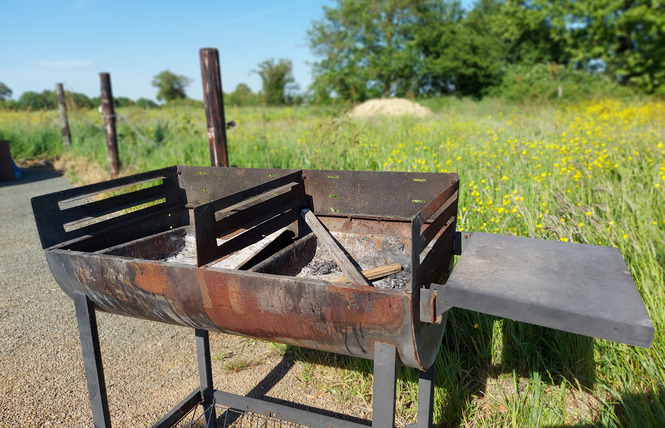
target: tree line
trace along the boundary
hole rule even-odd
[[[284,105],[301,104],[305,98],[300,93],[292,73],[292,64],[290,60],[286,59],[275,60],[271,58],[260,62],[254,72],[260,76],[263,90],[255,94],[246,83],[239,83],[232,93],[224,94],[225,102],[230,105],[241,106],[274,105]],[[19,110],[47,110],[57,108],[57,100],[55,91],[51,90],[35,91],[26,91],[16,100],[11,99],[13,91],[5,84],[0,81],[0,108]],[[187,104],[198,103],[187,97],[186,89],[191,83],[191,79],[183,75],[179,75],[168,70],[164,70],[153,77],[152,84],[157,90],[156,99],[167,104],[172,103]],[[69,109],[88,109],[96,107],[101,104],[100,96],[91,98],[82,93],[70,91],[64,91]],[[140,98],[135,101],[127,97],[114,97],[114,107],[136,106],[143,108],[155,108],[159,106],[156,102],[145,98]]]
[[[226,104],[239,106],[342,102],[359,102],[371,98],[397,96],[415,97],[449,95],[480,97],[488,95],[517,100],[559,97],[630,93],[665,95],[665,5],[659,0],[478,0],[470,10],[464,9],[459,0],[336,0],[332,5],[323,7],[322,17],[312,23],[307,33],[310,48],[318,60],[313,63],[313,81],[306,93],[302,93],[293,76],[291,60],[266,58],[253,70],[261,79],[263,89],[256,94],[243,82],[225,96]],[[17,100],[11,100],[12,90],[0,81],[0,107],[23,109],[56,108],[54,91],[26,92]],[[185,90],[192,80],[165,70],[154,76],[152,83],[158,90],[156,99],[167,103],[188,99]],[[73,107],[89,108],[99,104],[98,98],[89,98],[83,94],[70,92],[68,98]],[[135,105],[147,108],[158,106],[151,100],[143,98],[134,101],[125,97],[115,97],[116,106]]]
[[[16,100],[10,99],[11,95],[5,96],[0,95],[0,108],[15,110],[49,110],[57,108],[57,103],[56,92],[53,90],[44,90],[40,92],[34,91],[26,91]],[[101,105],[101,97],[89,97],[82,93],[65,90],[65,96],[68,109],[90,109],[95,108]],[[159,106],[154,101],[144,98],[133,100],[127,97],[120,96],[114,98],[114,105],[117,107],[123,107],[135,105],[144,108],[151,108]],[[0,85],[7,87],[1,81]]]
[[[458,0],[337,0],[332,6],[324,6],[323,17],[313,23],[308,32],[310,47],[319,59],[314,65],[314,81],[310,89],[313,97],[320,100],[335,98],[356,101],[383,96],[458,94],[462,96],[515,95],[514,91],[528,91],[530,85],[540,85],[542,90],[561,89],[562,84],[575,84],[580,88],[607,86],[612,90],[619,86],[647,94],[665,94],[665,4],[657,0],[477,0],[471,10],[466,11]],[[545,87],[543,80],[556,84]]]

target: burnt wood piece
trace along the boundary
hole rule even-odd
[[[352,283],[361,285],[372,286],[351,261],[349,257],[321,222],[316,217],[311,211],[304,209],[301,214],[307,224],[312,230],[322,244],[329,252],[346,277]]]
[[[269,257],[269,256],[286,247],[293,242],[295,235],[292,230],[285,229],[271,240],[267,242],[263,242],[261,246],[255,250],[234,268],[238,270],[248,270],[255,265]]]
[[[402,270],[402,266],[399,262],[390,264],[364,270],[361,271],[362,275],[369,280],[374,280],[379,279],[399,272]],[[340,276],[338,277],[332,278],[328,281],[335,283],[347,283],[351,281],[345,276]]]

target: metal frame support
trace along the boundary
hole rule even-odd
[[[390,428],[394,427],[395,419],[395,400],[396,386],[397,364],[397,351],[394,346],[375,342],[374,347],[373,395],[372,427],[377,428]]]
[[[89,394],[94,426],[96,428],[111,428],[109,409],[101,355],[94,303],[85,295],[78,294],[73,297],[75,305],[83,359]]]
[[[204,413],[204,428],[217,428],[214,394],[212,371],[209,340],[209,332],[205,330],[195,329],[197,350],[197,354],[200,382],[201,393],[203,398],[202,404]]]
[[[359,428],[365,426],[357,423],[251,398],[227,393],[214,389],[208,331],[195,329],[200,386],[191,393],[157,423],[153,427],[171,427],[199,403],[204,407],[204,428],[217,428],[215,405],[216,398],[225,405],[247,411],[269,414],[274,417],[297,423],[304,423],[314,426],[335,426],[353,428]],[[86,376],[94,424],[95,428],[111,428],[108,402],[104,377],[94,303],[86,295],[75,295],[74,299]],[[393,428],[395,423],[396,378],[397,374],[397,347],[380,343],[374,343],[373,400],[372,427],[381,428]],[[418,406],[418,421],[415,428],[428,428],[432,426],[434,379],[435,370],[433,365],[430,369],[420,372]]]
[[[428,369],[423,371],[419,371],[418,402],[417,421],[417,428],[428,428],[432,427],[433,417],[434,393],[435,369],[436,362]]]

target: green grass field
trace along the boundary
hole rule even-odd
[[[226,117],[238,125],[227,132],[230,164],[241,167],[256,167],[456,172],[461,176],[458,228],[619,247],[657,328],[652,348],[644,349],[569,334],[455,309],[451,311],[437,365],[435,420],[442,426],[665,426],[665,182],[665,103],[653,100],[618,101],[601,100],[575,105],[510,105],[493,99],[480,102],[451,99],[421,101],[435,110],[433,117],[350,119],[340,110],[309,107],[227,109]],[[153,110],[119,109],[119,154],[124,175],[176,164],[209,165],[204,109],[182,108]],[[61,158],[105,171],[106,151],[101,116],[95,111],[70,113],[73,147],[63,151],[56,112],[0,112],[0,138],[9,140],[14,159]],[[299,349],[288,349],[310,363],[303,379],[336,378],[326,387],[341,399],[371,400],[371,362]],[[414,421],[418,373],[401,367],[398,387],[399,425]]]

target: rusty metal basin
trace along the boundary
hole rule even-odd
[[[424,369],[433,363],[443,334],[446,313],[437,313],[432,319],[421,321],[421,290],[428,290],[433,282],[443,283],[451,271],[457,203],[458,177],[454,174],[247,169],[176,166],[35,198],[32,202],[40,236],[51,271],[62,289],[72,297],[82,293],[101,311],[207,330],[240,335],[370,359],[376,342],[395,346],[403,365]],[[339,284],[328,280],[295,276],[311,259],[321,239],[313,234],[301,214],[304,209],[312,212],[360,272],[374,263],[397,262],[411,270],[402,287],[386,288],[375,282]],[[274,232],[280,235],[235,268],[215,266],[251,245],[258,245]],[[191,240],[195,245],[192,264],[174,258]]]

